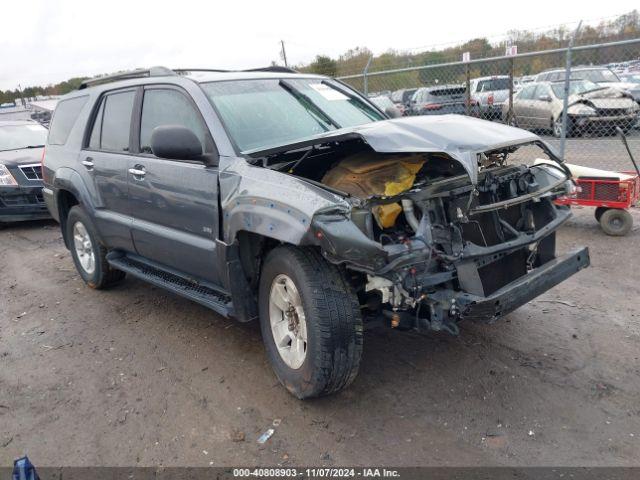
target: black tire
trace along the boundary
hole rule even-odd
[[[361,359],[363,339],[363,326],[357,297],[339,269],[325,260],[318,252],[312,249],[283,246],[272,250],[265,259],[260,277],[259,297],[260,319],[262,335],[268,357],[278,379],[293,395],[300,399],[310,398],[334,393],[348,386],[356,377]],[[272,285],[278,275],[286,275],[292,280],[300,296],[305,317],[307,340],[304,361],[296,370],[286,364],[276,346],[270,320],[269,303]]]
[[[77,205],[71,208],[67,217],[66,226],[66,233],[72,257],[77,270],[81,277],[90,288],[99,289],[108,287],[122,280],[126,276],[125,272],[114,269],[109,265],[106,259],[107,250],[102,244],[92,221],[81,206]],[[91,272],[87,272],[80,261],[77,250],[74,245],[74,228],[77,223],[81,223],[86,230],[91,241],[91,247],[95,260],[95,269]]]
[[[599,221],[601,227],[606,234],[612,236],[623,236],[629,233],[633,225],[633,217],[628,211],[621,209],[615,209],[607,209],[602,215]]]
[[[607,207],[597,207],[595,210],[594,214],[597,221],[600,222],[600,220],[605,211],[609,210],[608,209]]]

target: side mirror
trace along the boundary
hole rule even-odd
[[[394,105],[395,106],[389,106],[383,111],[391,118],[398,118],[402,116],[402,114],[400,110]]]
[[[547,102],[551,102],[552,99],[551,98],[548,94],[543,94],[538,97],[538,100]]]
[[[179,160],[202,160],[203,154],[203,148],[200,141],[193,131],[186,127],[179,125],[162,125],[155,128],[152,133],[151,140],[151,149],[154,155],[160,158]]]

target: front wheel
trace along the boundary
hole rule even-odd
[[[357,298],[350,285],[338,267],[330,264],[316,251],[308,248],[278,247],[270,252],[266,258],[261,273],[259,294],[260,319],[262,335],[268,357],[278,379],[296,397],[303,399],[334,393],[348,386],[357,375],[362,351],[363,327]]]
[[[556,120],[552,120],[552,128],[554,137],[559,138],[562,136],[562,114]],[[566,133],[566,138],[570,138],[573,134],[573,126],[571,118],[567,116]]]

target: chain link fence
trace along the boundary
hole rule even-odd
[[[384,109],[394,106],[403,115],[437,115],[451,113],[474,116],[491,121],[506,123],[537,132],[561,153],[567,162],[601,169],[624,171],[633,170],[627,151],[617,134],[618,128],[625,132],[630,147],[636,158],[640,158],[640,38],[606,43],[575,46],[554,49],[516,54],[512,49],[507,56],[464,60],[453,62],[371,71],[368,64],[361,73],[337,77],[362,92]]]

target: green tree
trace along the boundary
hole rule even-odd
[[[309,65],[308,70],[310,73],[314,73],[323,75],[332,76],[332,77],[336,76],[338,71],[337,66],[337,61],[327,56],[321,55],[317,55],[315,60]]]

